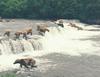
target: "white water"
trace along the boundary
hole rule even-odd
[[[18,65],[13,65],[13,62],[18,58],[23,57],[23,55],[28,55],[34,57],[46,55],[52,53],[59,53],[72,56],[81,56],[82,54],[93,55],[100,55],[100,51],[99,53],[100,47],[98,46],[93,46],[99,44],[98,42],[95,42],[91,40],[79,40],[82,39],[89,38],[89,37],[97,35],[98,35],[99,37],[100,33],[99,31],[83,31],[79,30],[79,31],[74,28],[68,27],[65,26],[64,28],[60,27],[50,27],[50,32],[46,32],[45,35],[46,36],[32,36],[32,38],[28,40],[23,40],[25,39],[20,40],[16,40],[16,41],[9,39],[11,40],[2,40],[0,44],[0,54],[1,52],[0,61],[0,71],[5,71],[5,70],[18,68]],[[41,60],[37,59],[37,63],[40,63],[44,60]]]

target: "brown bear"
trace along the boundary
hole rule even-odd
[[[27,41],[27,32],[25,31],[22,32],[23,38],[25,38]]]
[[[49,29],[48,29],[46,24],[40,24],[38,25],[37,26],[37,30],[40,32],[38,33],[42,32],[45,33],[47,30],[49,33]]]
[[[25,29],[27,34],[33,35],[32,34],[32,28],[30,27],[26,29]]]
[[[76,28],[79,30],[83,30],[84,29],[78,26],[73,23],[69,23],[70,25],[69,26]]]
[[[19,39],[20,35],[22,35],[24,39],[25,38],[27,41],[27,31],[26,30],[22,30],[20,31],[16,31],[15,34],[15,38],[18,39]]]
[[[63,20],[59,20],[59,22],[60,23],[56,24],[62,27],[64,27],[63,22]]]
[[[22,31],[16,31],[15,34],[15,38],[18,39],[19,39],[19,38],[22,33]]]
[[[6,29],[4,33],[4,37],[5,35],[9,37],[10,37],[11,29]]]
[[[36,67],[36,65],[35,67],[36,61],[32,58],[24,58],[20,59],[14,60],[16,61],[12,64],[20,64],[21,69],[23,65],[24,66],[27,68],[29,68],[30,65],[31,68]]]
[[[38,30],[40,35],[44,35],[46,31],[49,32],[49,30],[45,25],[43,26],[38,25],[37,27],[37,31]]]
[[[54,22],[54,23],[61,27],[64,27],[63,22],[63,21],[64,20],[60,19]]]

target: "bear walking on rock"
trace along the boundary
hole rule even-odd
[[[32,67],[30,68],[37,67],[36,65],[35,67],[36,61],[34,59],[30,58],[24,58],[20,59],[14,60],[16,61],[12,64],[20,64],[21,69],[23,65],[24,66],[27,68]]]

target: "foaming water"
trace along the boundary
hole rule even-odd
[[[44,40],[45,39],[43,44],[44,46],[44,50],[49,52],[53,51],[51,52],[56,52],[64,54],[67,54],[72,56],[84,54],[91,54],[96,52],[94,51],[99,51],[100,48],[98,47],[94,47],[94,43],[95,45],[94,41],[88,40],[84,40],[84,41],[80,39],[82,39],[92,37],[94,35],[99,35],[100,33],[100,32],[85,31],[72,30],[68,30],[64,28],[61,28],[59,33],[56,32],[52,34],[53,33],[49,34],[51,33],[46,33]]]
[[[33,36],[31,39],[27,40],[22,39],[20,40],[16,40],[16,41],[11,39],[7,40],[1,40],[0,45],[0,55],[1,53],[0,60],[0,69],[1,69],[0,71],[5,71],[5,70],[18,68],[18,66],[17,65],[13,65],[13,63],[17,58],[25,56],[30,56],[36,58],[34,57],[42,56],[52,53],[59,53],[72,56],[81,56],[82,54],[93,55],[100,55],[99,51],[100,49],[100,47],[95,45],[98,43],[99,46],[99,42],[98,41],[94,41],[89,37],[98,36],[100,35],[100,32],[98,31],[91,31],[77,30],[73,28],[69,27],[67,27],[65,26],[64,28],[60,27],[51,27],[49,28],[50,32],[46,32],[44,36]],[[42,62],[41,60],[37,59],[38,63]],[[91,39],[88,39],[89,38]],[[84,40],[85,39],[87,40]]]

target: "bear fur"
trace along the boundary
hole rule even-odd
[[[18,39],[19,39],[19,38],[22,33],[22,31],[16,31],[15,34],[15,38]]]
[[[41,25],[37,25],[37,31],[39,31],[39,34],[43,35],[41,34],[47,32],[45,31],[49,32],[49,29],[48,29],[46,24],[39,24]]]
[[[25,28],[26,33],[32,35],[32,28],[30,27],[26,29]]]
[[[20,64],[21,69],[23,65],[24,67],[28,68],[31,67],[32,68],[37,66],[35,66],[36,62],[34,59],[30,58],[23,58],[21,59],[14,60],[16,61],[12,64]]]
[[[4,37],[5,35],[9,37],[10,37],[11,29],[6,29],[4,33]]]

